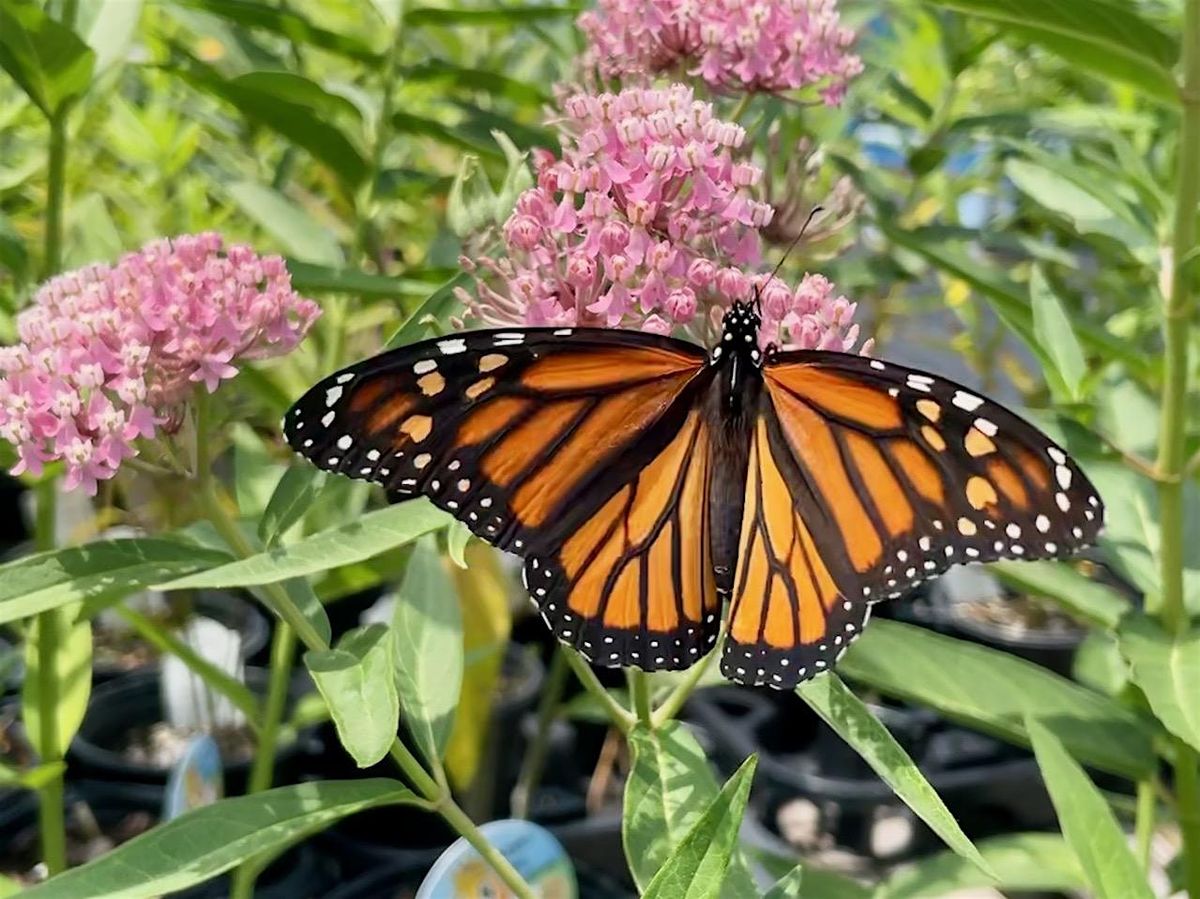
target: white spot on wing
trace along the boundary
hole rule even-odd
[[[984,401],[979,397],[961,390],[956,390],[951,402],[956,406],[968,412],[973,412],[982,405]]]
[[[331,407],[335,405],[341,397],[343,393],[343,388],[340,386],[334,386],[326,390],[326,406]]]
[[[432,359],[427,359],[416,362],[413,367],[413,372],[418,375],[424,375],[437,369],[437,361]]]
[[[464,339],[459,338],[451,339],[438,341],[438,347],[441,352],[446,355],[451,355],[465,352],[466,348],[466,343]]]

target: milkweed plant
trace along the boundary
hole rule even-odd
[[[40,863],[0,882],[35,897],[159,896],[226,874],[230,896],[249,897],[272,860],[314,834],[371,809],[465,838],[511,896],[539,893],[480,827],[489,817],[538,817],[540,786],[553,773],[555,728],[594,728],[605,736],[586,805],[618,805],[628,882],[645,896],[933,896],[975,886],[1112,896],[1200,895],[1200,642],[1191,626],[1200,598],[1195,306],[1200,188],[1200,0],[1159,7],[1094,0],[946,3],[921,0],[599,0],[592,6],[300,2],[278,7],[196,0],[107,8],[18,0],[0,6],[0,336],[0,429],[7,468],[28,495],[30,543],[12,547],[0,569],[0,623],[24,664],[11,698],[34,754],[2,762],[0,792],[35,798]],[[998,583],[1070,622],[1081,638],[1069,669],[1055,671],[961,632],[908,620],[877,620],[833,670],[799,686],[795,704],[862,758],[934,848],[848,876],[778,835],[767,774],[723,751],[689,703],[723,684],[710,655],[683,672],[600,674],[568,647],[544,646],[546,672],[527,716],[513,781],[496,782],[494,699],[530,608],[507,560],[424,500],[398,502],[311,467],[285,449],[278,420],[294,399],[329,371],[387,348],[479,326],[622,327],[712,344],[728,307],[755,294],[760,298],[762,346],[891,354],[1007,396],[1079,460],[1110,510],[1100,546],[1083,560],[989,565]],[[136,611],[140,635],[179,659],[246,716],[254,749],[244,793],[199,806],[79,866],[66,826],[78,776],[71,747],[89,705],[96,616],[148,588],[182,596],[214,588],[248,595],[273,621],[265,682],[251,689]],[[1058,822],[1056,832],[1005,832],[1003,821],[968,822],[921,757],[876,714],[885,705],[917,708],[998,741],[1036,766]],[[298,774],[277,762],[300,732],[326,735],[321,767]],[[346,627],[330,624],[355,598],[392,597]],[[292,703],[299,666],[309,693]]]

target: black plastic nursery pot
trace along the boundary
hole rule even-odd
[[[248,661],[258,659],[265,649],[270,638],[270,623],[254,602],[242,595],[223,591],[197,591],[188,597],[182,594],[166,594],[165,600],[172,609],[183,608],[185,602],[191,607],[187,611],[194,615],[209,618],[239,633],[242,641],[242,658]],[[147,661],[137,662],[117,658],[116,652],[105,653],[98,642],[96,658],[93,663],[93,683],[101,683],[131,672],[150,669],[157,665],[157,650],[144,645],[137,636],[133,634],[132,639],[142,646],[150,657]]]
[[[160,673],[157,669],[126,674],[94,688],[82,725],[70,748],[68,759],[72,775],[109,782],[152,785],[162,791],[169,776],[169,768],[131,760],[124,754],[132,733],[163,721],[164,712],[160,689]],[[296,739],[277,748],[275,784],[295,781],[304,753],[312,750],[315,731],[305,730]],[[244,793],[251,761],[247,758],[225,762],[225,795],[238,795]],[[246,684],[259,695],[265,693],[268,673],[265,669],[247,668],[245,674]],[[291,686],[291,700],[295,701],[305,690],[302,679],[296,678]]]
[[[687,704],[686,715],[706,731],[719,767],[730,772],[753,752],[760,755],[756,781],[765,826],[788,837],[788,842],[802,849],[833,845],[869,859],[894,863],[938,850],[942,844],[852,750],[795,696],[796,708],[788,710],[752,691],[717,686],[696,692]],[[971,838],[1052,827],[1056,819],[1033,757],[1027,752],[952,724],[929,711],[897,704],[867,703],[907,751]]]

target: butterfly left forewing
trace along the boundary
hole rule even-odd
[[[526,557],[526,583],[538,608],[558,636],[605,664],[639,664],[645,667],[685,667],[711,644],[716,628],[707,542],[708,433],[697,412],[709,375],[702,350],[680,341],[636,332],[580,329],[479,331],[422,342],[371,359],[326,378],[307,393],[284,418],[284,434],[292,446],[323,469],[381,483],[394,496],[423,494],[492,544]]]

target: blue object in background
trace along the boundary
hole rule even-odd
[[[224,796],[223,769],[220,753],[215,741],[209,735],[199,735],[190,741],[181,757],[171,769],[165,789],[162,820],[169,821],[187,812],[214,803]]]
[[[528,821],[508,819],[486,823],[479,829],[531,886],[540,899],[576,899],[578,891],[573,867],[564,849],[549,831]],[[465,840],[460,838],[443,853],[431,868],[416,895],[416,899],[508,899],[513,895],[482,858]]]

